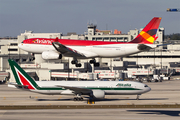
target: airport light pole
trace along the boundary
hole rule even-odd
[[[161,47],[161,72],[162,70],[162,55],[163,47]]]
[[[137,64],[137,71],[138,69],[138,52],[137,55],[137,61],[136,66]]]
[[[8,44],[8,54],[9,60],[11,58],[10,55],[10,44]]]
[[[154,64],[153,68],[155,68],[155,48],[154,51]]]
[[[69,57],[68,60],[68,82],[69,80],[69,63],[70,65],[69,61]]]

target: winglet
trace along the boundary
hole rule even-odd
[[[129,43],[133,43],[148,44],[153,44],[153,42],[157,39],[156,34],[159,27],[159,25],[161,21],[162,18],[160,17],[154,17],[145,27],[138,35],[135,39],[129,42]]]

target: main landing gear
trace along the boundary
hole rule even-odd
[[[77,59],[75,59],[71,61],[71,64],[75,64],[76,67],[81,67],[82,66],[81,63],[78,63]],[[95,62],[97,61],[95,59],[88,61],[91,63],[89,64],[94,64],[95,67],[99,67],[99,62]]]
[[[90,64],[94,64],[95,67],[99,67],[99,63],[95,61],[97,60],[94,59],[92,60],[90,60]]]
[[[76,101],[83,101],[83,97],[81,97],[81,94],[76,94],[76,98],[75,96],[73,100]]]
[[[82,66],[80,62],[79,64],[77,60],[73,60],[72,59],[71,64],[75,64],[76,67],[81,67]]]
[[[72,100],[77,101],[83,101],[83,97],[74,97],[74,99]]]

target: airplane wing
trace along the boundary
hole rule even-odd
[[[66,56],[74,57],[72,56],[77,57],[85,57],[83,58],[87,57],[82,53],[68,47],[67,47],[64,45],[58,42],[52,42],[52,44],[57,51]]]
[[[151,48],[151,47],[144,44],[139,44],[138,47],[139,51],[140,50],[146,51],[147,49],[147,51],[153,48]]]
[[[170,44],[161,44],[157,45],[157,47],[162,46],[166,46],[171,44],[173,43],[168,43]]]
[[[138,49],[143,51],[147,51],[151,49],[153,49],[157,47],[171,45],[169,44],[161,44],[157,45],[153,44],[139,44],[138,47]]]
[[[74,91],[76,93],[87,93],[85,94],[90,93],[93,91],[90,89],[77,87],[67,86],[60,85],[56,85],[57,87],[61,87],[67,89]]]

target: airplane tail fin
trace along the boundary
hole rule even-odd
[[[15,85],[15,86],[32,90],[38,89],[39,87],[36,83],[23,69],[14,61],[10,59],[8,61],[11,68],[13,74],[16,81],[17,85]]]
[[[156,34],[159,27],[159,25],[161,21],[161,17],[154,17],[145,27],[138,35],[136,38],[129,42],[129,43],[133,43],[148,44],[153,44],[153,42],[157,39]]]

